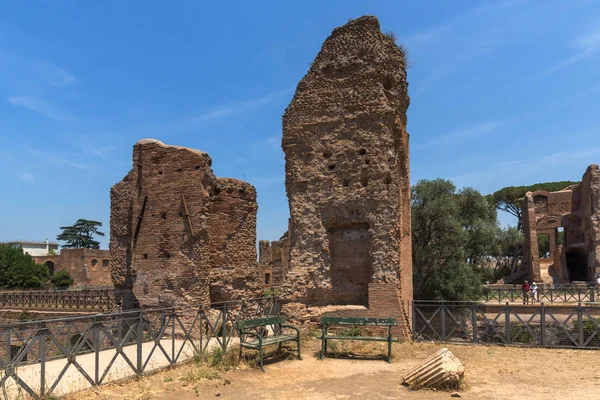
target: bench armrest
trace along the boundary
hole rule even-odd
[[[244,330],[240,330],[239,333],[240,338],[240,342],[244,343],[243,342],[242,339],[242,335],[249,335],[255,337],[257,337],[259,342],[259,345],[262,345],[262,336],[256,333],[256,332]]]
[[[283,324],[282,323],[281,328],[289,328],[295,330],[299,338],[300,334],[300,329],[297,327],[290,325]]]

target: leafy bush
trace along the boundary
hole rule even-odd
[[[61,271],[56,272],[53,277],[52,276],[51,282],[55,287],[60,288],[66,288],[70,286],[74,283],[74,279],[71,276],[68,271],[64,270],[59,270]]]
[[[48,280],[49,274],[47,266],[42,264],[36,264],[32,257],[28,254],[24,253],[23,249],[19,247],[13,247],[8,245],[0,244],[0,288],[7,289],[29,289],[40,288]]]

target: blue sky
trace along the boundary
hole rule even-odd
[[[453,180],[459,186],[471,186],[487,194],[505,186],[553,180],[579,180],[587,165],[600,162],[600,112],[600,1],[416,1],[266,1],[190,2],[126,1],[79,2],[3,1],[0,10],[0,241],[55,239],[60,227],[81,218],[101,220],[109,234],[109,188],[130,170],[133,143],[148,137],[209,152],[216,175],[249,180],[259,191],[258,239],[277,239],[286,230],[288,209],[284,185],[284,160],[281,148],[281,117],[297,85],[333,28],[364,14],[378,15],[384,31],[393,31],[408,48],[411,65],[408,74],[411,102],[408,118],[411,146],[411,180],[441,177]],[[101,242],[107,249],[108,235]]]

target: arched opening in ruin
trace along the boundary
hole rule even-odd
[[[46,265],[48,269],[49,275],[51,278],[54,274],[55,270],[55,263],[49,260],[45,262],[45,266]]]
[[[589,281],[588,273],[587,260],[587,255],[584,249],[580,247],[576,247],[569,249],[566,253],[566,263],[570,282],[577,281]]]
[[[332,296],[330,304],[343,305],[368,305],[368,285],[371,280],[371,259],[370,255],[371,239],[367,222],[340,227],[334,227],[328,231],[330,255],[330,276],[332,287]]]

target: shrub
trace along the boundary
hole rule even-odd
[[[55,287],[60,288],[66,288],[70,286],[74,283],[74,279],[71,276],[68,271],[64,270],[59,270],[61,271],[56,272],[53,277],[52,276],[51,282]]]
[[[32,257],[24,252],[22,248],[5,245],[0,244],[0,288],[9,289],[23,289],[40,288],[48,280],[49,274],[47,266],[42,264],[36,264]]]

